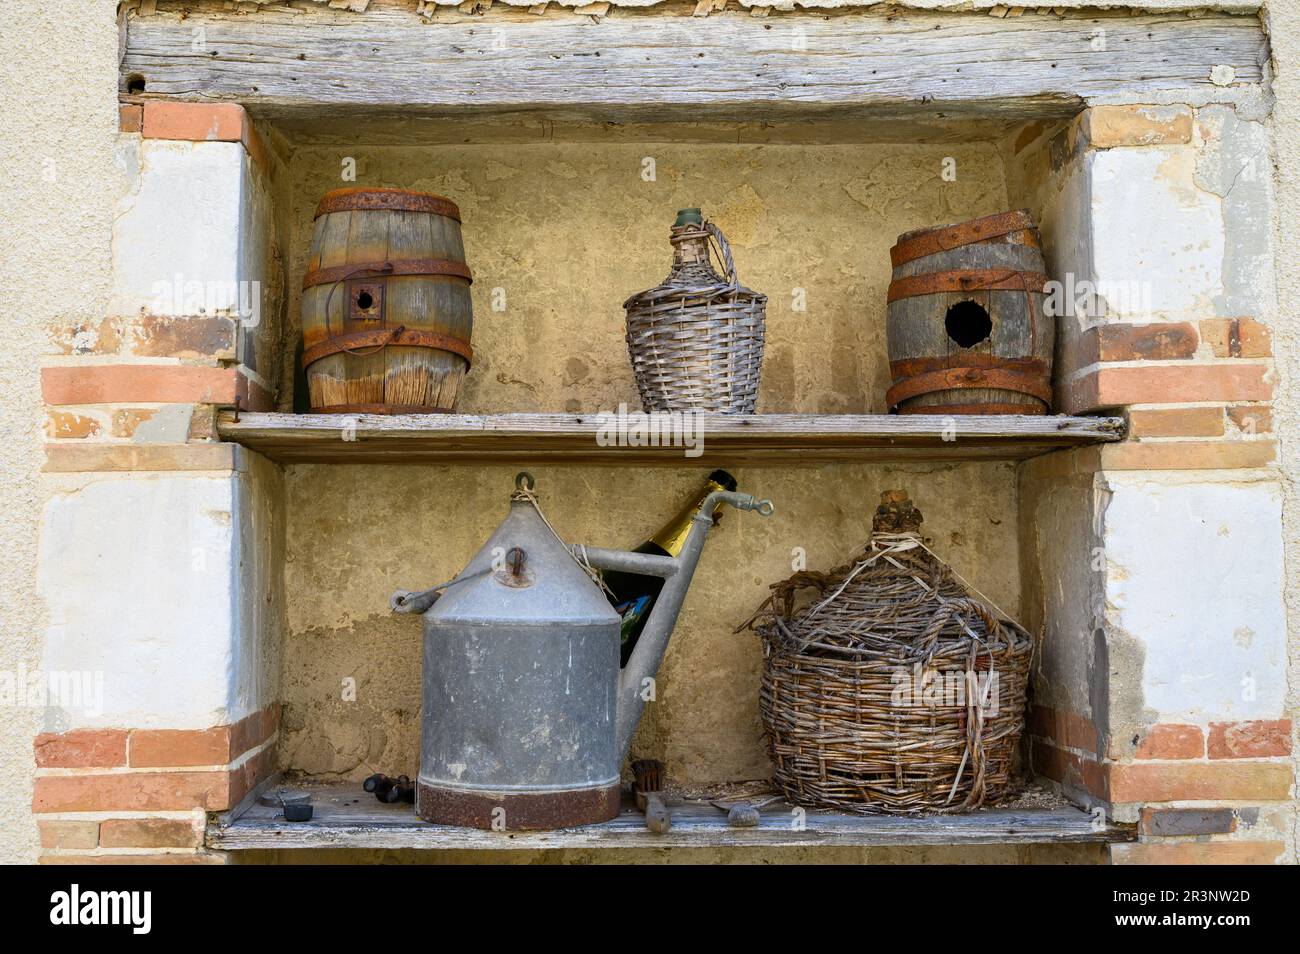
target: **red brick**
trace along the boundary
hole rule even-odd
[[[143,120],[143,134],[147,138],[199,141],[219,141],[240,142],[244,134],[244,125],[247,120],[246,112],[241,105],[233,103],[192,103],[149,99],[144,105]]]
[[[127,734],[125,730],[112,729],[88,730],[72,730],[61,734],[45,733],[35,738],[35,761],[38,768],[96,768],[125,766],[126,762],[126,744]]]
[[[1180,840],[1172,842],[1156,841],[1111,845],[1111,861],[1115,864],[1162,865],[1256,865],[1276,863],[1286,848],[1282,842],[1220,841],[1199,841]]]
[[[1127,324],[1106,324],[1090,330],[1096,332],[1098,339],[1098,360],[1103,361],[1161,360],[1184,359],[1194,357],[1199,341],[1196,329],[1190,322]]]
[[[1147,760],[1158,759],[1193,759],[1202,758],[1205,753],[1205,743],[1202,731],[1198,726],[1175,724],[1158,724],[1151,727],[1139,743],[1134,758]]]
[[[1211,723],[1210,728],[1208,752],[1211,759],[1225,759],[1258,758],[1290,755],[1292,748],[1292,723],[1288,720],[1248,721],[1229,723]]]
[[[217,409],[211,405],[197,405],[192,408],[187,437],[187,441],[212,441],[219,440]]]
[[[138,104],[119,104],[119,130],[124,133],[136,133],[141,132],[143,119],[143,107]]]
[[[129,739],[129,764],[133,767],[179,767],[227,765],[268,739],[278,724],[278,704],[250,714],[233,725],[219,726],[203,730],[132,730]]]
[[[235,360],[236,319],[228,316],[167,316],[147,315],[107,318],[97,323],[79,321],[49,328],[48,334],[55,353],[70,355],[125,355],[143,357],[173,357],[177,358]]]
[[[234,359],[237,329],[235,319],[225,316],[166,316],[144,315],[124,329],[132,338],[132,353],[142,356],[158,357]]]
[[[1060,349],[1055,367],[1058,380],[1101,361],[1113,362],[1141,360],[1186,360],[1194,357],[1199,341],[1196,327],[1188,322],[1157,322],[1138,324],[1117,323],[1090,327],[1077,332],[1069,328],[1059,340]]]
[[[230,726],[223,726],[202,730],[133,730],[130,734],[128,748],[129,764],[133,767],[225,766],[231,761]]]
[[[1232,357],[1255,358],[1272,356],[1271,335],[1267,327],[1251,318],[1233,318],[1229,319],[1208,319],[1201,322],[1201,332],[1216,357]]]
[[[94,849],[98,844],[99,823],[94,821],[43,821],[38,822],[41,847],[47,849]]]
[[[1119,146],[1143,146],[1187,143],[1191,141],[1192,127],[1192,111],[1187,105],[1097,105],[1086,110],[1083,116],[1088,143],[1094,149],[1106,149]]]
[[[154,408],[120,408],[112,411],[111,418],[111,430],[112,436],[120,438],[129,438],[133,436],[140,425],[153,418],[158,410]]]
[[[1158,808],[1146,807],[1141,810],[1140,826],[1143,833],[1167,836],[1225,834],[1234,832],[1237,827],[1237,818],[1232,809],[1226,808],[1203,809],[1199,808]]]
[[[1242,441],[1238,440],[1190,441],[1128,442],[1104,445],[1099,448],[1098,470],[1165,470],[1182,471],[1228,469],[1252,469],[1266,467],[1276,459],[1276,445],[1274,441],[1260,440]]]
[[[1144,834],[1167,837],[1196,836],[1233,833],[1237,827],[1237,816],[1231,808],[1163,808],[1143,807],[1140,816],[1140,831]]]
[[[261,734],[263,717],[261,712],[255,712],[229,728],[229,748],[232,761],[244,753],[256,747],[262,740]]]
[[[1210,801],[1228,800],[1279,801],[1288,799],[1292,780],[1291,765],[1278,762],[1134,762],[1108,765],[1108,772],[1111,800],[1116,803],[1161,802],[1187,800]]]
[[[47,444],[44,472],[55,473],[146,471],[232,471],[237,467],[236,445],[228,443],[155,444]]]
[[[1089,720],[1072,712],[1035,705],[1030,714],[1030,731],[1034,734],[1052,741],[1059,747],[1073,748],[1094,753],[1098,752],[1098,735],[1095,725]]]
[[[1227,416],[1241,432],[1248,434],[1257,434],[1270,433],[1273,429],[1271,408],[1266,405],[1235,405],[1227,408]]]
[[[142,848],[200,847],[203,842],[203,831],[194,822],[176,819],[147,818],[143,819],[111,819],[103,821],[100,827],[100,845],[109,848],[135,847]]]
[[[232,727],[230,748],[232,759],[237,758],[244,753],[264,743],[278,729],[279,707],[276,703],[248,716]]]
[[[101,775],[39,776],[34,781],[33,811],[39,813],[51,812],[148,811],[201,808],[210,811],[220,811],[232,806],[232,773],[222,772],[136,772]]]
[[[281,723],[282,711],[281,703],[274,703],[262,710],[262,741],[266,740],[279,729]]]
[[[1065,380],[1058,385],[1057,410],[1066,413],[1081,413],[1135,404],[1176,404],[1206,402],[1239,402],[1272,400],[1273,386],[1268,366],[1256,363],[1228,363],[1101,367],[1075,379]]]
[[[197,141],[217,141],[240,142],[253,160],[266,169],[268,159],[265,147],[241,105],[230,103],[213,104],[150,100],[144,104],[142,131],[145,138]]]
[[[46,436],[53,439],[83,439],[94,436],[100,432],[100,423],[93,418],[69,412],[51,411],[47,414]]]
[[[1224,435],[1225,429],[1223,408],[1216,406],[1129,410],[1128,416],[1128,434],[1133,437],[1215,437]]]
[[[252,379],[242,374],[239,378],[237,394],[240,408],[253,411],[275,411],[276,404],[274,394]]]
[[[47,326],[47,335],[52,353],[65,355],[110,354],[118,352],[122,344],[120,319],[107,318],[96,322],[80,320],[60,325]]]
[[[232,770],[231,776],[230,801],[235,805],[262,780],[272,774],[276,767],[276,754],[273,748],[268,748],[249,758],[236,769]]]
[[[41,369],[43,398],[48,405],[75,405],[105,403],[203,403],[233,405],[238,392],[240,376],[235,369],[177,365],[87,365],[48,367]]]
[[[179,852],[155,854],[111,854],[89,855],[45,855],[38,860],[41,865],[150,865],[198,865],[227,864],[227,859],[223,853],[217,852],[197,851],[199,852]]]
[[[1061,783],[1066,786],[1085,791],[1104,800],[1108,800],[1107,776],[1102,766],[1096,760],[1088,759],[1037,740],[1032,747],[1033,768],[1037,773]]]

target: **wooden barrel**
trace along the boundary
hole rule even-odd
[[[888,296],[887,340],[892,382],[886,397],[889,409],[904,413],[955,414],[1046,414],[1052,397],[1051,376],[1055,328],[1045,309],[1047,280],[1038,230],[1029,211],[1019,209],[957,224],[906,232],[891,250],[893,269]]]
[[[319,202],[302,294],[303,364],[313,413],[426,413],[453,411],[471,356],[471,273],[466,265],[457,205],[443,197],[398,189],[352,188],[329,191]]]

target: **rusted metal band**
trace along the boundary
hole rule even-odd
[[[448,351],[463,357],[467,363],[472,362],[472,349],[469,343],[460,338],[446,334],[402,327],[357,331],[331,337],[304,350],[301,361],[304,368],[323,357],[342,351],[368,347],[407,346],[423,347]]]
[[[959,404],[912,406],[897,409],[900,415],[918,414],[938,415],[1022,415],[1041,416],[1047,414],[1047,405],[1036,400],[1034,403],[1018,404],[993,403],[987,404]]]
[[[349,278],[371,278],[376,277],[442,275],[462,278],[472,284],[472,275],[465,263],[443,259],[407,259],[390,262],[347,264],[308,271],[304,276],[302,284],[303,290],[319,285],[336,283]]]
[[[489,830],[544,830],[565,828],[607,821],[617,816],[621,806],[621,791],[618,783],[602,787],[534,793],[501,792],[497,793],[469,792],[436,786],[421,780],[417,786],[417,815],[428,822]]]
[[[891,408],[910,398],[939,391],[973,388],[984,388],[1006,390],[1027,394],[1045,402],[1050,402],[1052,395],[1051,385],[1041,373],[1021,371],[1002,368],[951,368],[923,373],[897,382],[886,392],[886,404]]]
[[[1045,287],[1049,280],[1045,273],[993,268],[989,269],[961,269],[923,274],[894,280],[889,284],[887,300],[891,302],[906,298],[941,293],[995,290],[1019,291],[1029,293],[1045,293]]]
[[[1032,247],[1040,247],[1033,218],[1027,210],[1014,210],[927,231],[897,243],[890,251],[891,263],[895,267],[925,256],[1020,231],[1030,232]]]
[[[376,415],[421,414],[449,414],[454,412],[449,408],[415,405],[361,404],[348,404],[344,405],[313,406],[310,412],[314,414],[372,414]]]
[[[455,203],[443,196],[397,189],[371,188],[348,188],[331,191],[325,194],[318,204],[314,218],[330,213],[346,211],[399,211],[418,212],[441,215],[460,221],[460,212]]]

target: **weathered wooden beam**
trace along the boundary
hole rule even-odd
[[[1231,100],[1263,85],[1269,46],[1258,17],[1226,14],[999,18],[978,14],[891,12],[755,18],[742,14],[718,14],[703,18],[622,13],[596,21],[580,17],[532,17],[495,22],[490,17],[427,22],[413,15],[312,15],[268,9],[249,16],[204,9],[182,17],[170,12],[128,19],[121,73],[123,87],[143,81],[145,96],[240,101],[269,115],[390,110],[401,116],[542,109],[607,119],[747,119],[832,112],[911,115],[947,110],[1023,116],[1066,115],[1092,99],[1121,97],[1134,102]]]

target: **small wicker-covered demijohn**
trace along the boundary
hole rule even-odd
[[[967,811],[995,801],[1009,790],[1014,749],[1022,732],[1033,641],[1025,630],[967,591],[948,568],[920,540],[921,515],[901,491],[889,491],[875,514],[870,542],[853,562],[825,573],[804,571],[772,586],[773,593],[750,622],[763,640],[765,660],[759,705],[777,787],[795,805],[862,812],[913,813]]]
[[[629,354],[645,411],[692,411],[751,414],[755,409],[763,354],[766,297],[739,284],[730,247],[718,226],[704,220],[698,208],[681,209],[670,233],[674,256],[671,273],[660,285],[629,297],[625,302]],[[726,276],[719,275],[711,263],[711,248],[720,260]]]

